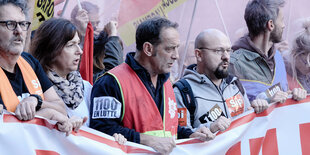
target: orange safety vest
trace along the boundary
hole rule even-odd
[[[17,61],[17,63],[20,69],[25,83],[30,93],[31,94],[35,94],[40,95],[44,100],[43,92],[41,86],[37,77],[34,71],[30,65],[21,55]],[[11,85],[10,82],[1,67],[0,68],[0,77],[1,81],[0,88],[0,94],[3,102],[7,110],[11,112],[15,112],[16,108],[19,103],[20,102]]]
[[[123,108],[122,121],[125,128],[134,129],[138,132],[150,135],[161,137],[167,137],[176,136],[177,132],[178,122],[178,116],[175,97],[172,86],[170,80],[167,80],[164,85],[163,98],[164,96],[164,108],[163,119],[151,95],[149,94],[147,89],[137,75],[128,64],[124,63],[114,68],[107,73],[111,75],[115,78],[118,83],[122,96],[123,104]]]

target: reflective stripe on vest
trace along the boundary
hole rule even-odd
[[[131,68],[128,64],[124,63],[114,68],[107,73],[111,75],[115,78],[118,83],[122,95],[123,103],[123,112],[122,121],[125,127],[130,129],[134,129],[138,132],[156,136],[164,137],[168,137],[175,136],[177,131],[177,126],[178,126],[176,102],[172,86],[169,80],[165,82],[163,90],[164,106],[164,112],[162,118],[156,104],[150,94],[149,94],[147,89],[137,75]]]
[[[170,131],[157,130],[155,131],[147,131],[143,133],[145,134],[159,137],[172,137],[172,135]]]
[[[21,55],[17,61],[17,63],[20,69],[25,83],[30,93],[31,94],[35,94],[40,95],[44,100],[43,92],[41,88],[41,86],[37,77],[35,73],[30,65]],[[19,104],[19,100],[12,87],[9,80],[4,72],[0,66],[0,80],[1,78],[0,92],[2,100],[7,110],[11,112],[15,112],[15,110],[18,104]]]
[[[282,56],[279,51],[276,51],[276,53],[274,57],[275,61],[275,67],[273,79],[271,83],[270,84],[259,81],[243,79],[240,79],[241,82],[245,89],[246,89],[248,97],[250,101],[254,100],[259,93],[264,92],[269,88],[274,85],[278,83],[280,83],[281,87],[283,91],[287,91],[288,87],[287,79],[286,75],[286,71],[284,62]]]

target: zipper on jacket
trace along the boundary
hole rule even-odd
[[[223,97],[223,95],[219,89],[213,82],[214,81],[210,80],[208,76],[205,75],[205,77],[209,79],[210,82],[214,85],[220,95],[222,99],[222,102],[224,106],[225,113],[227,118],[229,118],[227,111],[226,103]]]

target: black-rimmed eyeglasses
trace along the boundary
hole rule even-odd
[[[17,23],[23,31],[27,31],[28,30],[31,23],[32,22],[26,21],[21,21],[19,22],[15,21],[10,20],[6,21],[0,21],[0,23],[4,23],[9,30],[14,31],[17,27]]]
[[[229,54],[230,54],[234,51],[231,49],[211,49],[206,47],[202,47],[197,49],[205,49],[213,51],[218,55],[222,55],[226,52],[225,51]]]

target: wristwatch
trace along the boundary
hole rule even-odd
[[[36,111],[40,110],[42,105],[42,103],[43,101],[41,96],[36,94],[32,94],[29,96],[32,96],[36,98],[37,98],[37,100]]]

